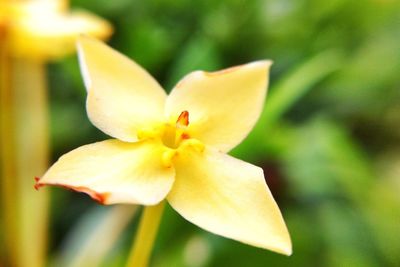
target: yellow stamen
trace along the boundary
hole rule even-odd
[[[143,129],[137,130],[136,134],[138,139],[140,140],[154,138],[158,137],[160,134],[160,129],[152,128],[154,129]]]
[[[184,140],[178,150],[179,153],[182,150],[188,148],[186,147],[191,147],[195,149],[195,150],[199,152],[203,152],[205,148],[205,146],[201,141],[191,138],[193,139]]]
[[[167,148],[167,149],[162,155],[162,164],[167,168],[173,167],[172,166],[172,159],[176,154],[176,150],[174,149]]]

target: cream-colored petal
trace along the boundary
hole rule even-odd
[[[148,141],[144,142],[130,143],[126,143],[114,139],[83,146],[72,151],[61,157],[46,173],[37,183],[36,188],[45,185],[55,185],[64,187],[89,194],[93,198],[103,204],[128,203],[148,205],[153,205],[163,200],[170,190],[174,180],[174,169],[171,167],[166,167],[162,161],[162,155],[165,150],[163,146],[158,143]]]
[[[180,82],[176,86],[168,97],[166,105],[166,115],[174,119],[186,109],[189,113],[189,131],[191,136],[200,140],[204,143],[216,147],[222,151],[228,151],[241,142],[248,134],[258,119],[263,107],[267,90],[269,69],[272,61],[259,61],[215,72],[209,73],[201,71],[196,71],[188,75]]]
[[[87,109],[88,115],[93,124],[106,133],[121,140],[132,142],[137,141],[137,130],[149,130],[163,120],[164,116],[164,109],[166,94],[157,82],[141,67],[123,55],[102,43],[96,40],[86,37],[80,37],[78,44],[78,49],[81,69],[86,87],[88,92],[87,105]]]
[[[108,38],[112,32],[112,26],[106,21],[92,14],[82,11],[70,13],[62,13],[54,8],[46,8],[42,7],[38,4],[31,4],[33,8],[13,17],[13,22],[10,31],[10,39],[13,51],[15,57],[24,57],[47,60],[59,58],[71,53],[75,51],[75,46],[76,40],[80,34],[85,34],[102,39]]]
[[[186,219],[202,228],[216,234],[243,242],[252,245],[288,255],[291,255],[291,241],[286,226],[279,209],[265,182],[262,169],[219,152],[207,148],[202,152],[197,152],[191,149],[179,154],[175,160],[176,179],[172,189],[167,198],[172,207]]]

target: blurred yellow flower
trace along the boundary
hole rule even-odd
[[[0,27],[2,34],[6,34],[9,44],[9,48],[14,56],[19,57],[39,59],[49,59],[58,58],[74,51],[76,39],[79,35],[83,33],[103,39],[109,36],[112,31],[111,25],[103,19],[84,11],[79,11],[71,13],[68,12],[68,1],[64,0],[34,0],[30,1],[0,1]]]
[[[166,199],[174,209],[189,221],[211,232],[252,245],[285,254],[291,254],[291,241],[280,211],[264,180],[263,169],[225,154],[244,139],[256,122],[262,109],[267,89],[270,61],[259,61],[211,73],[200,71],[192,72],[179,82],[168,96],[158,83],[139,65],[100,42],[83,36],[78,43],[79,57],[85,84],[88,92],[87,105],[88,116],[94,125],[116,139],[108,140],[80,147],[61,157],[37,183],[37,187],[44,185],[56,185],[87,193],[102,204],[128,203],[154,205]]]

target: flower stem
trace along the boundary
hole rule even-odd
[[[48,192],[38,193],[33,188],[34,183],[33,178],[42,175],[47,166],[48,154],[47,101],[47,95],[45,77],[45,67],[43,62],[26,59],[16,59],[9,52],[5,36],[2,40],[0,60],[0,133],[1,181],[2,207],[4,242],[3,248],[6,265],[15,266],[44,266],[47,240]]]
[[[138,232],[136,236],[135,241],[126,265],[128,267],[144,267],[148,266],[149,260],[159,226],[165,205],[165,201],[164,201],[154,206],[147,206],[144,210],[140,222]]]
[[[15,148],[14,127],[14,122],[12,114],[14,113],[13,92],[11,87],[10,70],[11,63],[8,54],[8,43],[5,37],[4,32],[0,32],[1,36],[0,41],[0,148],[1,192],[1,210],[3,239],[1,243],[2,245],[0,255],[1,260],[0,265],[4,265],[11,266],[17,257],[18,243],[14,241],[17,233],[17,212],[14,206],[16,182],[15,179],[16,173]]]
[[[14,113],[15,127],[15,158],[17,170],[17,174],[15,178],[18,182],[15,197],[18,197],[18,229],[20,237],[18,246],[19,250],[18,266],[45,266],[45,258],[47,243],[47,236],[49,192],[45,190],[39,193],[33,187],[34,182],[33,177],[43,175],[48,165],[49,144],[48,139],[48,109],[46,75],[45,62],[26,59],[18,59],[12,58],[11,78],[15,109]],[[32,247],[32,240],[35,240],[35,245]]]

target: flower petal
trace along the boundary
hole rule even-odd
[[[72,151],[61,157],[36,184],[37,188],[43,185],[54,185],[66,187],[74,190],[86,193],[103,204],[128,203],[149,205],[153,205],[163,200],[170,190],[174,181],[174,168],[163,166],[162,159],[162,155],[165,148],[158,143],[152,142],[125,143],[114,139],[83,146]]]
[[[224,154],[207,148],[202,152],[197,152],[190,149],[185,156],[182,152],[175,160],[176,179],[173,187],[167,198],[172,207],[187,220],[213,233],[237,240],[248,244],[289,255],[291,254],[291,240],[279,209],[265,182],[262,169]]]
[[[180,82],[176,86],[168,97],[166,105],[166,115],[175,119],[182,111],[187,110],[190,115],[190,121],[189,130],[192,136],[198,139],[208,145],[215,147],[225,152],[233,148],[245,138],[256,122],[261,112],[265,99],[268,81],[268,72],[272,61],[264,61],[259,61],[211,73],[200,71],[196,71],[188,75]]]
[[[126,57],[102,43],[96,40],[86,37],[80,37],[78,44],[78,49],[81,69],[86,87],[88,91],[87,106],[88,115],[93,124],[104,132],[120,140],[132,142],[137,141],[137,129],[148,129],[161,122],[164,116],[164,109],[166,94],[157,82],[141,67]]]

